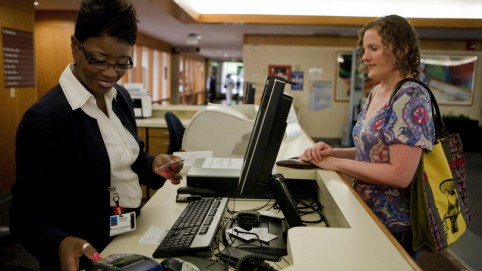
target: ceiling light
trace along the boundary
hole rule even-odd
[[[457,18],[478,19],[482,18],[480,11],[482,7],[482,2],[479,0],[459,0],[455,1],[451,0],[392,0],[388,1],[384,0],[368,0],[362,1],[356,0],[334,1],[317,1],[309,0],[297,1],[295,6],[292,0],[231,0],[228,5],[225,0],[212,0],[208,1],[190,0],[175,0],[178,5],[196,15],[204,14],[243,15],[265,15],[306,16],[341,16],[364,17],[379,17],[391,14],[396,14],[404,17],[413,18]],[[365,8],[367,7],[377,7],[375,8]]]
[[[201,36],[193,33],[191,33],[187,35],[186,40],[186,44],[192,45],[196,45],[199,44],[199,40],[201,39]]]

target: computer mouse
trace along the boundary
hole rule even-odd
[[[200,271],[200,269],[195,265],[194,264],[187,261],[181,260],[183,259],[176,258],[172,257],[174,258],[167,258],[161,261],[161,265],[164,269],[164,271]]]

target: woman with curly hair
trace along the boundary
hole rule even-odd
[[[409,204],[409,186],[413,179],[424,149],[431,150],[435,135],[430,98],[426,88],[415,82],[406,82],[396,91],[391,106],[389,102],[391,94],[398,82],[405,78],[415,78],[419,75],[420,53],[416,31],[406,19],[396,15],[389,15],[368,23],[360,30],[357,45],[357,66],[360,71],[366,73],[370,79],[381,82],[370,91],[353,131],[354,148],[334,148],[323,142],[319,142],[304,152],[298,159],[311,162],[321,168],[340,172],[354,177],[353,187],[382,222],[412,257],[417,258],[417,252],[413,251]]]

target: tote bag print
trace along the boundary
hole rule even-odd
[[[443,225],[439,225],[439,229],[443,227],[447,244],[449,245],[456,241],[466,230],[466,223],[462,214],[455,182],[450,169],[442,146],[442,141],[434,145],[432,151],[424,154],[424,180],[426,189],[430,189],[431,193],[426,194],[434,196],[429,200],[436,204],[431,206],[437,206],[437,210],[432,210],[438,212]]]

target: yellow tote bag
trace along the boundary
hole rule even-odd
[[[418,186],[417,190],[420,196],[417,200],[412,197],[412,206],[418,208],[422,208],[426,210],[412,211],[420,215],[414,219],[412,214],[412,229],[414,229],[414,249],[419,249],[424,245],[435,251],[448,247],[463,235],[466,230],[467,226],[465,218],[462,212],[462,204],[458,192],[459,188],[456,180],[454,180],[451,168],[444,149],[448,149],[450,157],[450,138],[445,138],[434,145],[431,152],[423,154],[423,175],[418,177],[411,186]],[[414,202],[414,200],[423,201],[423,204]],[[426,229],[421,229],[424,227],[429,227]],[[459,139],[458,135],[454,135]]]
[[[428,91],[432,104],[432,111],[436,140],[431,152],[424,152],[411,185],[410,196],[410,214],[413,236],[413,249],[416,251],[425,246],[434,251],[443,249],[451,245],[463,235],[471,218],[466,181],[464,154],[461,140],[458,134],[448,133],[442,119],[436,99],[431,90],[422,82],[413,78],[406,78],[397,83],[391,95],[389,104],[392,105],[394,95],[406,81],[416,82]]]

